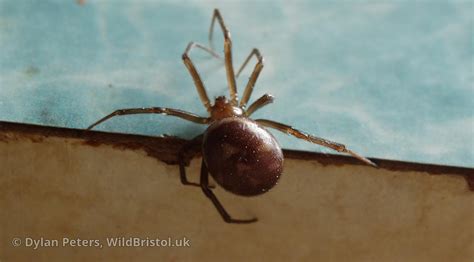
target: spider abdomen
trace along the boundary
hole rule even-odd
[[[250,119],[242,117],[229,117],[217,121],[211,124],[204,134],[203,147],[203,157],[210,173],[216,182],[225,189],[237,195],[250,196],[258,195],[266,192],[276,185],[283,169],[283,153],[275,138],[266,130]]]

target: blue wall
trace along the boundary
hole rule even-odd
[[[344,143],[354,150],[366,156],[455,165],[473,166],[474,160],[473,15],[473,1],[400,1],[396,2],[364,1],[302,1],[289,5],[282,2],[262,1],[255,5],[248,1],[220,3],[201,1],[179,2],[133,1],[86,1],[83,6],[72,1],[0,1],[0,120],[79,128],[84,128],[99,118],[118,108],[150,106],[165,106],[205,114],[190,77],[181,61],[181,55],[187,43],[192,40],[207,43],[207,33],[213,8],[219,7],[232,33],[236,68],[253,47],[258,47],[266,58],[266,65],[256,86],[253,99],[267,92],[276,96],[276,102],[255,114],[256,118],[268,118],[290,124],[314,134]],[[128,116],[114,119],[99,126],[99,130],[155,135],[164,133],[189,138],[203,131],[205,127],[173,118],[160,116]],[[208,57],[199,50],[192,54],[212,97],[227,93],[223,62]],[[284,147],[327,152],[332,151],[274,132]],[[250,72],[248,69],[238,82],[241,91]],[[222,50],[222,36],[218,33],[216,39],[218,50]]]

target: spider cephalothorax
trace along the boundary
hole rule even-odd
[[[211,108],[210,114],[213,121],[222,119],[230,117],[239,117],[243,115],[243,111],[240,107],[234,106],[230,101],[229,102],[225,96],[220,96],[215,99],[215,103],[214,104]]]
[[[184,63],[192,77],[201,100],[209,114],[209,117],[202,117],[181,110],[161,107],[120,109],[104,117],[87,128],[90,129],[112,117],[120,115],[153,113],[178,117],[200,124],[210,124],[205,132],[187,143],[180,151],[178,155],[181,182],[185,185],[199,186],[207,197],[211,200],[224,220],[229,223],[249,223],[257,221],[257,218],[247,219],[234,219],[228,214],[211,189],[208,179],[209,172],[217,183],[228,191],[238,195],[249,196],[259,195],[266,192],[277,184],[283,170],[283,156],[282,151],[276,140],[264,127],[272,128],[304,140],[327,147],[342,153],[347,153],[368,164],[375,166],[373,162],[347,149],[344,145],[304,133],[288,125],[265,119],[253,120],[249,118],[255,111],[273,102],[273,97],[267,93],[247,107],[247,105],[258,77],[263,67],[263,58],[258,49],[253,49],[236,74],[234,74],[231,49],[232,45],[229,31],[226,27],[219,11],[215,8],[209,32],[210,48],[194,42],[189,43],[182,57]],[[227,79],[230,93],[230,100],[223,96],[217,97],[212,107],[201,78],[189,56],[190,51],[194,48],[200,48],[216,58],[221,58],[214,50],[212,46],[212,39],[214,24],[217,19],[224,35],[224,56]],[[200,184],[187,181],[185,170],[185,155],[195,155],[201,151],[202,155]],[[254,55],[257,61],[239,103],[236,83],[236,79]]]

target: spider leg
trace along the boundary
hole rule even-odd
[[[208,118],[204,118],[188,112],[176,109],[167,108],[159,107],[153,107],[149,108],[137,108],[121,109],[117,110],[106,116],[97,121],[88,127],[87,130],[89,130],[101,123],[113,117],[122,115],[141,114],[159,114],[173,116],[181,118],[195,123],[204,124],[208,123],[211,120]]]
[[[252,114],[257,110],[271,103],[273,103],[274,99],[274,98],[272,95],[268,94],[264,94],[264,95],[251,104],[245,112],[246,117],[247,116],[249,116]]]
[[[178,160],[180,172],[180,178],[182,185],[200,186],[200,184],[196,183],[189,182],[187,179],[185,169],[185,155],[190,155],[191,159],[200,152],[203,136],[204,135],[199,135],[187,143],[179,150],[178,155]]]
[[[219,59],[221,58],[219,54],[214,51],[214,50],[203,45],[199,43],[194,42],[190,42],[187,47],[185,51],[189,56],[189,54],[193,48],[198,48],[208,53],[212,56]]]
[[[233,105],[237,105],[238,96],[237,93],[236,81],[233,67],[232,58],[232,43],[229,30],[228,30],[218,9],[214,9],[214,11],[209,31],[209,42],[212,50],[214,50],[212,40],[215,22],[216,18],[221,28],[224,35],[224,54],[226,71],[227,79],[229,87],[231,102]]]
[[[250,97],[253,91],[254,86],[262,69],[263,69],[264,64],[264,60],[260,53],[258,49],[254,48],[244,62],[238,71],[236,75],[236,77],[238,77],[251,58],[251,57],[255,55],[257,59],[257,62],[250,77],[241,99],[240,104],[240,108],[245,108]]]
[[[208,49],[201,45],[197,44],[193,42],[190,42],[185,50],[185,51],[182,56],[183,61],[193,79],[195,85],[202,103],[208,112],[212,111],[211,110],[211,104],[204,85],[199,74],[196,69],[192,61],[189,56],[189,52],[191,51],[193,47],[198,47],[212,54],[216,54],[212,50]]]
[[[236,75],[236,79],[237,78],[241,75],[240,74],[248,63],[252,57],[252,56],[256,56],[257,60],[257,64],[260,63],[262,64],[262,68],[263,67],[263,63],[264,61],[263,57],[260,52],[257,48],[253,48],[251,52],[247,57],[244,62],[243,62]]]
[[[238,78],[240,74],[248,63],[252,56],[254,55],[257,57],[258,61],[261,65],[261,66],[256,65],[254,69],[255,72],[257,70],[257,66],[260,67],[256,76],[254,77],[258,78],[258,74],[260,73],[261,69],[263,66],[263,58],[260,54],[259,50],[255,48],[254,48],[243,63],[234,78]],[[206,52],[215,58],[219,59],[223,59],[222,58],[216,51],[211,48],[195,42],[190,42],[186,48],[186,52],[189,54],[193,48],[198,48]]]
[[[190,42],[187,47],[186,51],[188,54],[188,56],[193,48],[198,48],[206,52],[215,58],[219,59],[223,59],[222,58],[216,51],[211,48],[199,43],[195,42]],[[252,51],[241,66],[238,72],[234,77],[238,78],[240,74],[248,63],[252,55],[256,55],[259,60],[263,65],[263,58],[260,54],[258,50],[254,48]]]
[[[200,183],[202,190],[207,197],[209,198],[216,208],[226,223],[235,223],[239,224],[250,223],[256,222],[258,220],[257,218],[247,219],[233,219],[228,213],[219,201],[215,195],[209,187],[209,185],[208,176],[209,176],[206,164],[205,163],[203,159],[201,166],[201,170]]]
[[[298,138],[317,144],[330,148],[336,151],[349,154],[354,157],[362,161],[367,164],[377,167],[377,165],[368,159],[346,148],[345,145],[330,141],[325,139],[310,135],[287,125],[273,121],[264,119],[257,119],[256,122],[264,126],[278,130],[284,133],[289,134]]]
[[[178,160],[180,172],[180,180],[183,185],[187,185],[200,187],[200,183],[194,183],[187,180],[185,168],[186,164],[185,161],[186,157],[190,157],[190,160],[195,156],[201,151],[203,135],[199,135],[188,142],[179,150],[178,155]],[[215,187],[211,185],[208,187],[213,188]]]

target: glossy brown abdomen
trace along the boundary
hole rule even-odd
[[[209,126],[204,135],[203,146],[203,157],[210,173],[217,183],[227,190],[237,195],[250,196],[258,195],[266,192],[276,184],[283,170],[283,156],[282,151],[276,140],[270,133],[253,121],[249,119],[241,117],[230,117],[215,122]]]

